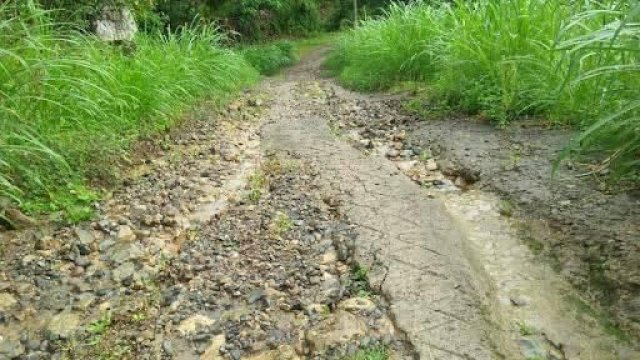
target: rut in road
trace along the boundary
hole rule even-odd
[[[438,171],[436,162],[417,160],[421,152],[407,144],[403,126],[415,119],[401,111],[394,99],[348,93],[319,74],[324,51],[317,51],[282,76],[271,79],[218,112],[206,104],[193,113],[191,121],[173,134],[138,151],[141,159],[111,197],[99,204],[100,218],[89,224],[1,234],[7,246],[0,259],[0,359],[98,358],[139,359],[351,359],[354,355],[385,353],[389,359],[580,359],[635,358],[632,350],[620,351],[608,337],[581,328],[572,321],[541,299],[554,299],[558,288],[541,284],[540,279],[555,276],[536,267],[506,230],[487,194],[465,193]],[[415,180],[441,184],[433,190],[419,186]],[[532,316],[542,330],[527,328]],[[527,298],[509,298],[517,291],[527,292]],[[358,130],[358,121],[375,124]]]

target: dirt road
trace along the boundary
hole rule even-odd
[[[270,79],[218,113],[206,104],[194,111],[188,124],[161,140],[141,146],[139,163],[131,169],[129,178],[98,206],[99,220],[75,227],[55,227],[1,234],[3,246],[0,276],[0,359],[98,358],[109,359],[381,359],[384,352],[389,359],[635,359],[639,353],[606,333],[589,314],[575,313],[563,299],[574,292],[555,272],[532,256],[528,248],[521,243],[497,196],[465,187],[474,179],[472,174],[454,182],[424,150],[409,144],[404,125],[416,119],[401,111],[392,97],[350,94],[319,74],[324,50],[318,50],[283,75]],[[367,121],[375,124],[364,137],[357,124]]]

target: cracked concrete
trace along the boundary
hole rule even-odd
[[[421,359],[492,359],[498,357],[489,341],[488,327],[482,315],[478,286],[471,275],[471,269],[464,255],[464,245],[460,233],[440,202],[430,198],[412,181],[400,173],[391,161],[366,156],[332,134],[326,120],[313,112],[305,103],[314,100],[305,96],[304,85],[314,81],[306,77],[313,71],[303,68],[292,72],[283,80],[274,80],[267,85],[274,99],[262,130],[263,146],[267,153],[283,153],[312,162],[321,172],[326,182],[337,184],[344,197],[342,206],[359,233],[357,255],[359,261],[371,267],[370,280],[374,288],[379,287],[390,303],[392,316],[400,330],[405,332]],[[503,355],[508,355],[508,350],[502,349]],[[314,66],[313,61],[303,66]]]

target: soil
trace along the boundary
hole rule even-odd
[[[566,131],[550,129],[517,123],[501,131],[490,125],[476,122],[471,118],[423,121],[412,127],[408,140],[430,150],[450,173],[473,173],[475,178],[474,188],[492,191],[498,194],[513,207],[514,217],[521,220],[521,238],[528,242],[533,251],[542,253],[573,284],[603,309],[613,314],[619,324],[640,336],[640,200],[640,192],[617,192],[608,190],[603,178],[592,173],[595,165],[563,161],[552,175],[553,164],[573,134]]]
[[[607,305],[618,321],[632,331],[637,323],[638,300],[638,200],[628,194],[606,194],[591,178],[574,176],[582,170],[562,167],[555,182],[548,181],[549,164],[568,134],[517,127],[504,132],[464,119],[424,122],[404,110],[399,96],[355,94],[342,89],[330,79],[322,78],[320,68],[326,48],[311,52],[299,65],[247,92],[222,109],[205,104],[192,111],[182,127],[164,138],[143,144],[125,178],[97,207],[96,220],[75,226],[55,225],[0,233],[0,359],[350,359],[360,351],[384,349],[390,359],[637,359],[633,332],[612,334],[611,325],[589,308],[584,293]],[[553,254],[561,275],[541,260]],[[605,280],[614,283],[615,292],[592,286]],[[566,279],[584,291],[575,292]]]

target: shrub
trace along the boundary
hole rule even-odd
[[[266,45],[260,45],[247,47],[242,50],[242,54],[247,61],[249,63],[263,75],[273,75],[283,68],[292,64],[296,61],[293,43],[286,41],[281,41]]]

